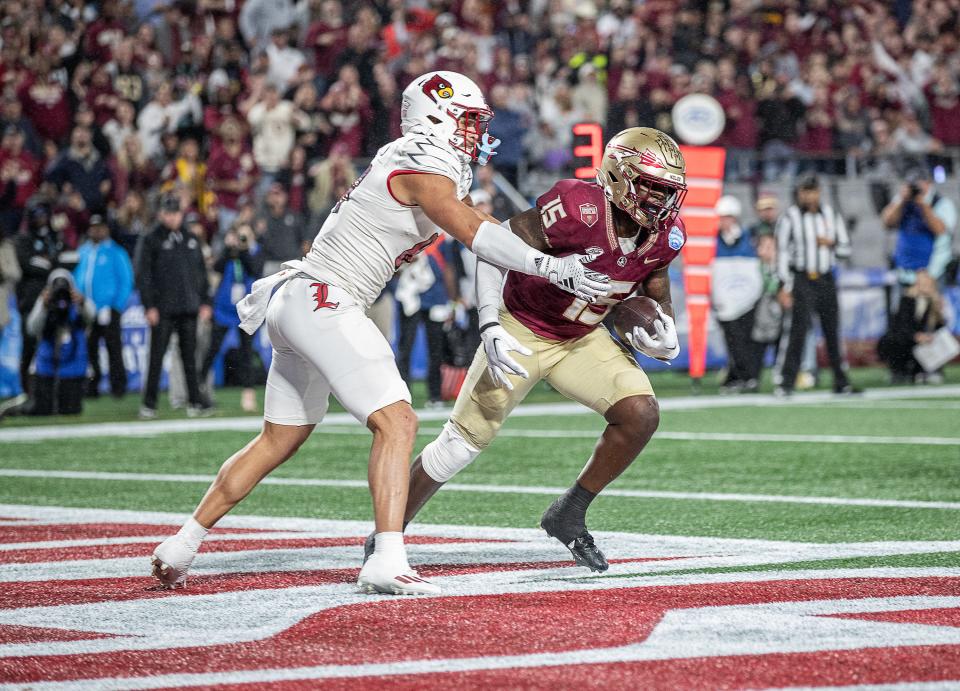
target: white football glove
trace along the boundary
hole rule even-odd
[[[511,374],[524,378],[528,378],[528,372],[508,354],[513,351],[525,355],[529,355],[533,352],[522,345],[505,329],[499,324],[485,327],[481,332],[481,339],[488,363],[488,371],[496,384],[510,390],[514,388],[507,375]]]
[[[680,349],[674,320],[658,306],[657,311],[660,319],[654,322],[655,336],[651,336],[641,327],[634,327],[632,333],[627,333],[626,338],[630,345],[636,350],[650,357],[663,361],[671,361],[679,355]]]
[[[582,265],[596,257],[588,255],[574,254],[563,257],[556,257],[545,255],[535,260],[538,274],[563,290],[591,303],[595,302],[597,298],[606,296],[610,289],[609,276],[586,268]]]

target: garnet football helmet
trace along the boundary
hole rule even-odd
[[[625,129],[610,139],[604,150],[601,166],[597,171],[597,181],[610,201],[633,218],[643,227],[651,228],[660,223],[669,223],[676,217],[686,193],[685,162],[676,142],[664,132],[647,126]]]
[[[401,109],[401,130],[404,135],[410,132],[431,133],[446,141],[460,154],[472,161],[476,160],[479,153],[477,145],[486,131],[493,112],[486,102],[479,86],[464,75],[448,71],[438,71],[425,74],[415,79],[403,91]],[[476,135],[472,144],[467,138],[472,134]]]

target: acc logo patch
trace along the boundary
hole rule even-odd
[[[668,244],[671,249],[678,252],[684,244],[684,237],[682,232],[677,225],[672,226],[668,236]]]
[[[591,203],[586,203],[579,206],[581,221],[590,228],[598,221],[598,209],[596,205]]]
[[[450,99],[454,94],[453,88],[439,74],[435,74],[423,84],[422,91],[432,100],[436,103],[437,97],[445,99]]]

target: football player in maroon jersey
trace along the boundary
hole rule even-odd
[[[437,490],[490,444],[508,415],[538,381],[544,378],[558,391],[603,415],[608,423],[584,469],[570,489],[552,503],[541,518],[541,527],[569,548],[577,564],[604,572],[609,564],[585,526],[585,514],[592,499],[631,464],[651,438],[659,423],[659,407],[647,376],[632,357],[613,340],[605,328],[597,328],[614,305],[640,291],[659,303],[660,324],[655,337],[638,327],[626,337],[635,350],[662,360],[673,360],[680,350],[673,319],[668,268],[685,242],[685,230],[677,214],[686,192],[684,159],[674,140],[654,128],[631,128],[617,134],[606,145],[596,182],[564,179],[536,200],[536,206],[503,223],[530,245],[554,257],[580,253],[587,267],[610,277],[611,293],[592,304],[575,297],[540,278],[503,270],[481,260],[476,271],[482,341],[450,417],[439,437],[425,447],[412,466],[405,525]],[[365,546],[366,555],[373,552],[373,534]]]

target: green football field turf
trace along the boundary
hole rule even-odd
[[[731,406],[664,411],[658,436],[611,489],[679,493],[685,496],[600,496],[588,514],[590,528],[655,534],[825,542],[957,540],[960,519],[960,402],[931,388],[908,400],[870,400],[848,396],[814,404],[749,405],[749,398],[739,399]],[[252,431],[191,431],[138,437],[120,436],[2,443],[0,469],[205,476],[185,481],[156,477],[147,481],[125,478],[1,477],[0,503],[189,512],[224,459],[251,438]],[[455,483],[500,486],[498,491],[443,490],[418,517],[425,523],[535,527],[554,490],[572,484],[604,426],[600,417],[588,411],[581,414],[515,417],[506,424],[503,435],[469,468],[456,477]],[[319,428],[298,455],[274,473],[277,478],[347,482],[348,486],[266,485],[257,488],[237,511],[247,514],[369,520],[372,514],[365,482],[369,434],[356,424]],[[931,554],[832,561],[828,566],[960,566],[960,552],[931,550]],[[119,401],[96,400],[86,421],[131,420],[132,400]],[[672,373],[654,379],[663,400],[689,392]],[[874,506],[843,502],[858,499],[956,503],[952,506]],[[429,442],[440,428],[440,421],[423,421],[417,448]],[[221,416],[235,414],[236,391],[221,392]],[[770,495],[765,502],[741,496],[725,500],[701,495]],[[560,401],[556,393],[537,391],[536,402]],[[796,498],[835,498],[839,504],[806,503]],[[740,436],[725,441],[711,437],[729,432]],[[754,439],[758,435],[788,435],[782,439]]]

